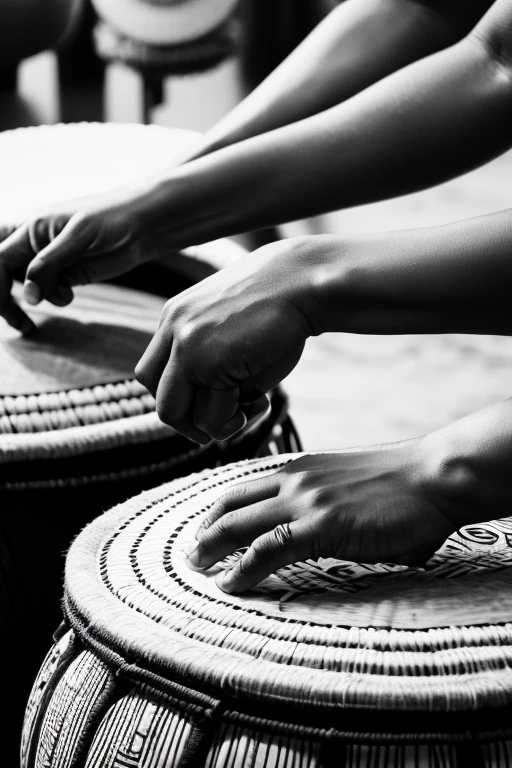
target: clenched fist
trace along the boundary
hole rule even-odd
[[[307,338],[315,333],[314,303],[309,299],[310,287],[305,266],[301,264],[301,241],[285,241],[261,249],[187,290],[167,303],[162,315],[159,328],[136,369],[136,376],[156,397],[157,410],[161,419],[182,434],[199,443],[207,443],[210,439],[224,440],[244,428],[247,418],[245,403],[251,402],[254,416],[254,400],[263,411],[267,406],[266,393],[286,377],[299,361]]]

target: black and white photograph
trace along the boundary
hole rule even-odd
[[[512,768],[512,0],[0,0],[0,655],[1,661],[0,768]]]

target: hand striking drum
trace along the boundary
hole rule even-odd
[[[227,595],[217,587],[215,576],[238,560],[237,552],[209,571],[190,571],[184,556],[208,510],[238,482],[268,477],[294,464],[292,455],[235,464],[172,482],[126,502],[90,524],[74,542],[67,558],[64,605],[65,621],[34,685],[25,720],[22,768],[112,768],[119,765],[157,767],[254,768],[433,768],[439,766],[502,768],[512,759],[511,696],[511,520],[483,524],[455,533],[423,567],[358,564],[329,559],[284,567],[246,595]]]

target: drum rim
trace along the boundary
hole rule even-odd
[[[113,652],[131,660],[136,659],[139,670],[149,673],[157,664],[159,669],[166,668],[165,677],[205,691],[210,695],[230,695],[250,701],[260,700],[282,706],[308,702],[315,711],[358,707],[397,711],[464,711],[485,707],[500,707],[512,704],[512,685],[503,682],[512,678],[512,669],[480,670],[470,675],[457,674],[410,676],[363,671],[358,674],[306,667],[291,667],[180,636],[169,628],[164,629],[147,616],[137,613],[137,625],[133,624],[134,610],[107,591],[99,577],[99,553],[115,531],[133,514],[169,498],[176,492],[185,492],[206,477],[214,478],[226,470],[221,469],[189,476],[185,485],[182,480],[172,482],[134,498],[115,508],[87,527],[72,546],[66,563],[65,600],[67,620],[82,641],[104,649],[106,655],[111,657]],[[296,453],[277,457],[252,460],[229,465],[243,475],[255,467],[264,466],[269,471],[278,469],[285,462],[297,457]],[[130,638],[119,639],[114,627],[131,625]],[[181,655],[189,660],[193,655],[195,667],[193,674],[178,659]],[[414,630],[396,630],[397,635],[414,637]],[[272,692],[265,689],[263,681],[273,681]],[[294,620],[306,625],[314,622]],[[171,637],[173,651],[168,650]],[[502,622],[509,628],[511,622]]]
[[[186,3],[174,4],[166,6],[141,2],[141,0],[127,0],[112,9],[112,5],[104,0],[93,0],[93,4],[100,18],[125,35],[148,45],[170,46],[191,42],[202,38],[219,26],[232,14],[238,4],[238,0],[215,0],[215,4],[209,0],[190,0]]]
[[[105,421],[101,419],[80,425],[59,427],[37,431],[0,431],[0,465],[25,460],[67,457],[89,453],[114,447],[125,442],[141,442],[168,437],[176,433],[155,419],[145,401],[152,396],[140,386],[142,392],[134,396],[142,406],[141,413],[136,415],[124,414]],[[0,144],[11,136],[27,136],[27,131],[39,137],[46,135],[57,136],[62,132],[70,134],[84,130],[113,135],[125,130],[142,135],[157,133],[172,140],[174,136],[186,137],[191,144],[201,136],[200,132],[190,129],[132,123],[96,122],[80,121],[76,123],[21,127],[7,130],[0,136]],[[49,393],[43,392],[26,395],[22,392],[0,396],[0,408],[7,416],[19,413],[17,399],[46,397],[48,395],[76,393],[87,394],[86,400],[95,403],[97,399],[93,390],[112,384],[116,386],[128,383],[132,389],[136,379],[123,375],[118,381],[100,382],[93,386],[69,387]],[[226,242],[232,250],[228,263],[242,255],[245,249],[227,238],[184,249],[183,253],[194,260],[201,261],[203,253],[206,264],[219,267],[215,260],[215,248]],[[24,415],[34,409],[22,406],[19,414]],[[127,435],[124,442],[121,437],[123,431]],[[148,292],[138,290],[141,296]]]
[[[228,463],[233,452],[239,458],[252,455],[261,455],[261,450],[269,452],[271,443],[281,440],[281,447],[276,446],[276,450],[296,450],[295,443],[300,449],[300,442],[288,411],[288,397],[278,386],[270,394],[270,409],[265,418],[248,433],[243,433],[224,443],[195,444],[178,434],[175,430],[161,422],[155,412],[104,423],[71,428],[60,432],[40,432],[37,444],[23,438],[34,438],[33,433],[6,436],[12,437],[9,473],[0,482],[0,491],[27,491],[75,487],[108,481],[132,480],[147,475],[160,475],[163,482],[181,467],[193,469],[194,463],[208,461],[195,471]],[[48,473],[48,459],[60,458],[56,475]],[[2,451],[8,441],[0,440],[0,467],[4,458]],[[142,444],[147,446],[141,459],[138,452]],[[66,434],[75,429],[76,440]],[[176,453],[178,441],[182,448]],[[102,426],[101,435],[97,427]]]

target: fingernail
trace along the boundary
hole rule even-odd
[[[24,337],[29,337],[35,332],[36,328],[35,324],[31,320],[27,318],[27,319],[23,321],[20,327],[20,331]]]
[[[234,569],[230,569],[222,572],[217,576],[216,581],[217,586],[222,590],[226,592],[231,592],[233,587],[235,586],[235,576]]]
[[[33,281],[27,280],[24,285],[24,297],[27,303],[34,305],[40,303],[41,299],[41,291],[39,285]]]
[[[198,552],[199,542],[195,541],[187,548],[189,549],[184,549],[185,556],[189,563],[193,568],[202,570],[200,562],[201,562],[200,553]]]

